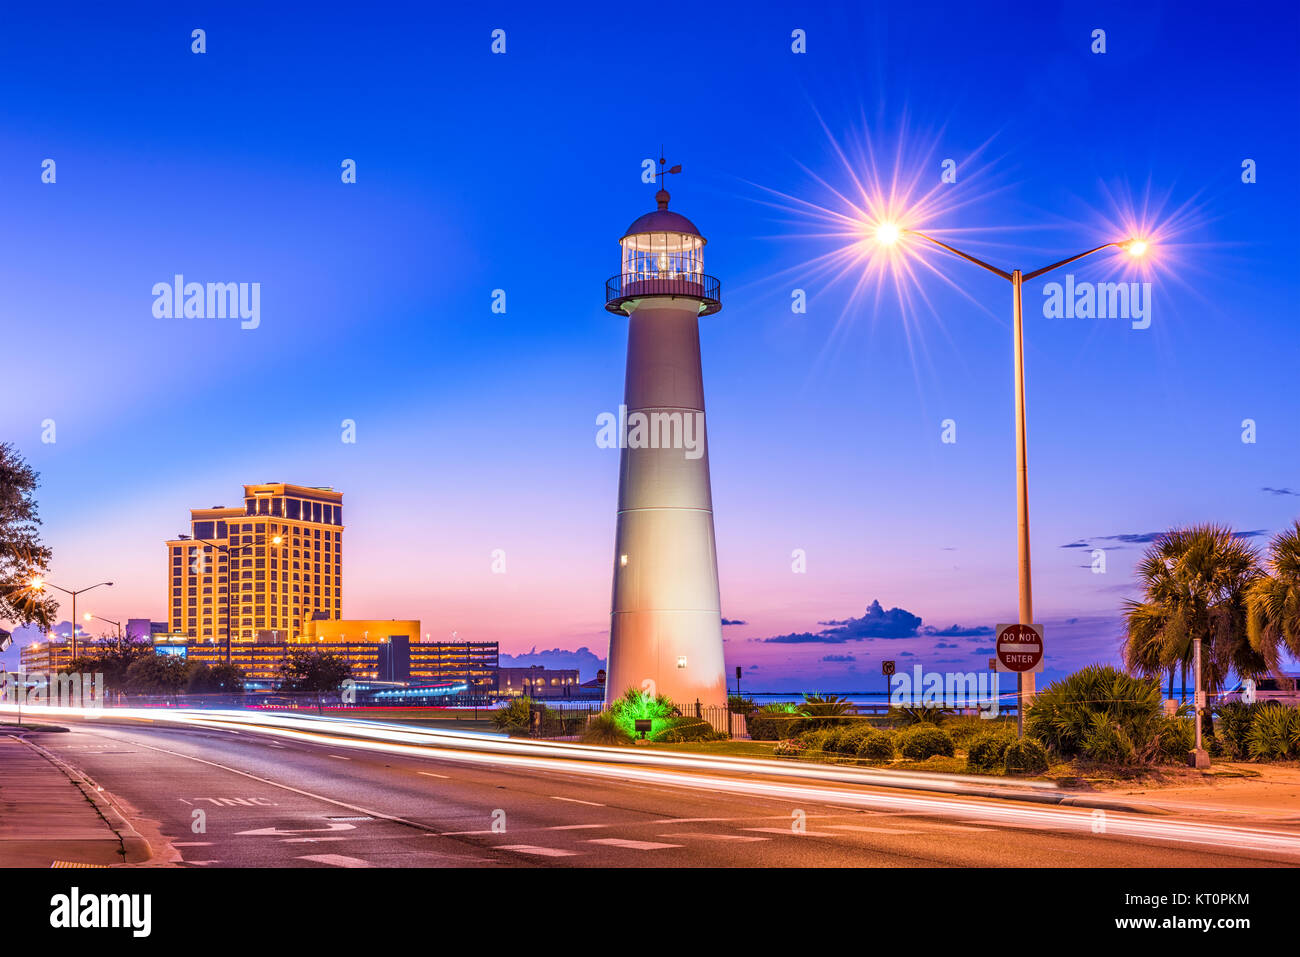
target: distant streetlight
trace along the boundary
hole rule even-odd
[[[897,246],[906,236],[914,236],[1011,282],[1013,290],[1013,334],[1016,452],[1017,530],[1019,574],[1019,621],[1023,624],[1033,624],[1027,480],[1027,452],[1024,369],[1022,283],[1111,247],[1123,249],[1136,259],[1145,256],[1150,248],[1147,240],[1136,237],[1107,243],[1028,273],[1019,270],[1005,271],[917,230],[903,227],[893,221],[882,221],[875,226],[876,241],[884,246]],[[1018,723],[1023,734],[1024,709],[1035,693],[1033,672],[1018,673]]]
[[[70,590],[46,581],[35,575],[30,582],[31,589],[38,592],[43,591],[46,587],[55,589],[71,596],[72,603],[71,608],[71,654],[70,661],[75,660],[77,655],[76,628],[77,630],[76,601],[78,595],[101,586],[111,586],[115,583],[110,581],[97,583],[80,589]]]
[[[87,612],[84,615],[84,620],[90,622],[93,618],[116,626],[117,630],[117,637],[119,648],[122,643],[122,627],[120,622],[109,619]]]

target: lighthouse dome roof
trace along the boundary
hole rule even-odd
[[[688,218],[667,208],[669,199],[668,191],[660,190],[656,195],[658,208],[637,218],[627,229],[624,237],[640,234],[665,232],[701,236],[700,232]]]

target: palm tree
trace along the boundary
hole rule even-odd
[[[1248,637],[1252,646],[1266,661],[1270,670],[1276,672],[1279,665],[1279,652],[1283,646],[1294,655],[1300,657],[1300,519],[1292,527],[1276,535],[1270,542],[1265,570],[1251,584],[1246,596]]]
[[[1212,693],[1223,687],[1230,671],[1249,678],[1269,671],[1266,657],[1252,645],[1247,635],[1246,593],[1259,574],[1256,551],[1224,526],[1206,524],[1171,530],[1157,539],[1148,549],[1136,569],[1145,591],[1142,600],[1127,602],[1125,658],[1128,669],[1146,677],[1170,672],[1179,667],[1185,680],[1194,654],[1194,639],[1201,638],[1203,675],[1206,690]]]

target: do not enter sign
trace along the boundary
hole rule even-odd
[[[998,671],[1018,673],[1027,672],[1041,672],[1043,668],[1043,629],[1041,624],[998,624],[996,646]]]

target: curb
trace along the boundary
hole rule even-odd
[[[153,850],[147,841],[133,826],[125,814],[112,799],[111,795],[84,773],[64,762],[47,750],[31,741],[26,736],[12,735],[40,754],[65,774],[82,793],[99,814],[109,828],[117,835],[122,846],[125,864],[140,864],[152,859]]]

